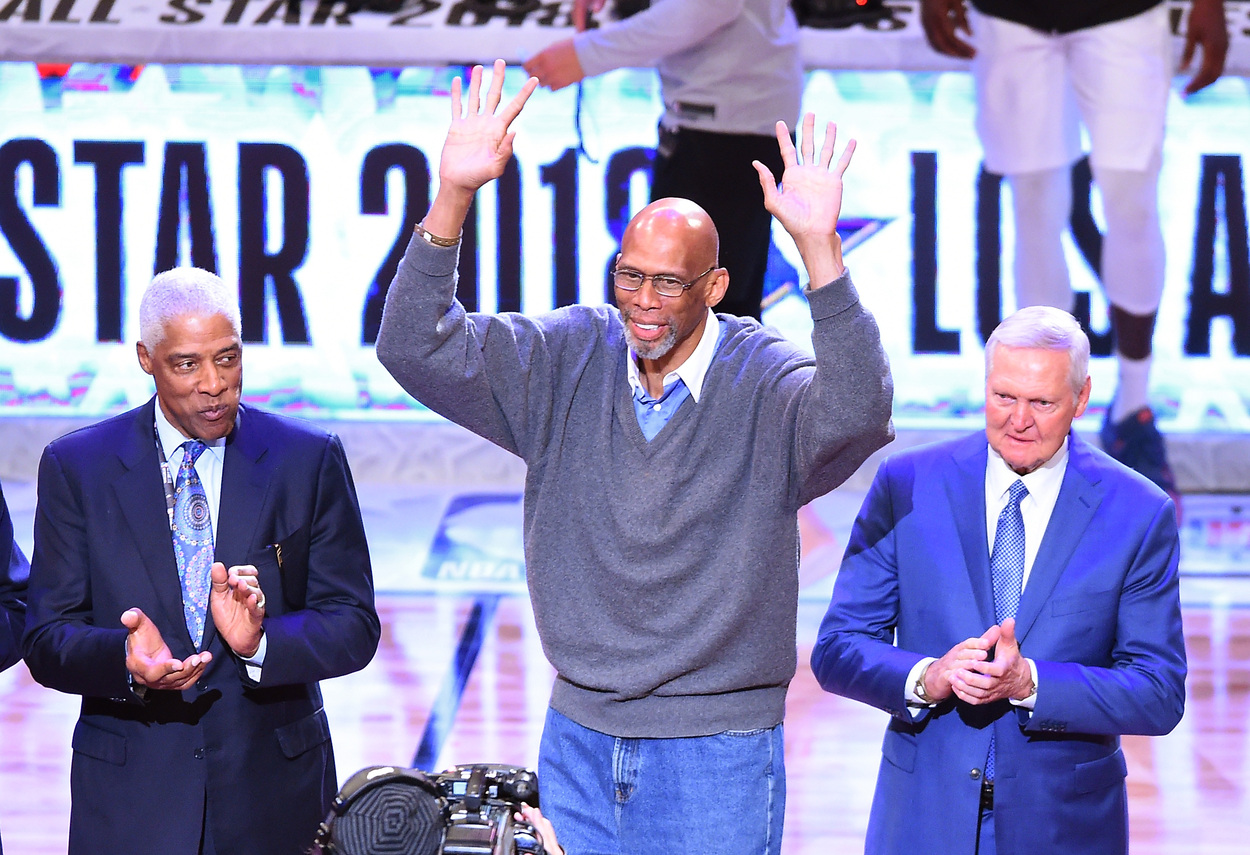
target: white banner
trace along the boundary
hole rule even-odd
[[[211,267],[239,286],[247,349],[247,399],[273,408],[316,416],[380,419],[424,416],[378,365],[371,345],[383,294],[412,225],[425,212],[449,115],[450,69],[383,71],[359,67],[155,66],[74,65],[67,73],[41,77],[33,63],[0,64],[0,413],[97,416],[146,400],[152,386],[136,365],[137,298],[155,270],[186,262]],[[972,119],[972,82],[964,73],[810,72],[804,106],[859,140],[845,195],[847,260],[865,302],[878,318],[894,370],[899,425],[958,426],[980,420],[983,337],[1011,305],[1009,202],[992,176],[983,177]],[[646,201],[648,165],[660,108],[653,74],[620,71],[587,83],[582,111],[585,155],[578,155],[573,92],[537,92],[518,121],[514,169],[481,194],[462,260],[462,299],[481,308],[536,312],[569,302],[603,302],[605,273],[625,221]],[[1247,269],[1246,164],[1250,149],[1250,100],[1243,81],[1229,77],[1195,98],[1172,100],[1161,194],[1168,251],[1167,283],[1156,336],[1155,399],[1166,430],[1250,430],[1250,274]],[[778,228],[765,319],[803,342],[810,327],[792,245]],[[1095,192],[1069,250],[1077,286],[1090,294],[1091,329],[1106,333],[1105,305],[1081,248],[1095,239],[1099,214]],[[1093,362],[1095,408],[1104,404],[1114,387],[1114,361],[1100,358]],[[513,69],[506,89],[520,88],[521,71]]]
[[[382,0],[87,0],[0,0],[0,61],[159,63],[212,63],[393,66],[488,63],[499,57],[515,65],[554,41],[572,35],[572,0],[403,0],[392,14],[369,10],[393,7]],[[879,17],[861,9],[828,27],[804,26],[801,32],[802,55],[808,68],[876,70],[964,70],[966,62],[940,55],[926,45],[915,0],[883,3]],[[1229,74],[1250,74],[1250,1],[1225,0],[1230,35]],[[1176,56],[1180,55],[1189,0],[1169,0]],[[610,21],[613,3],[598,18]]]

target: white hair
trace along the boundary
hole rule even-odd
[[[241,321],[237,300],[223,280],[214,273],[194,267],[178,267],[157,274],[146,289],[140,301],[139,315],[141,343],[150,351],[163,342],[167,324],[184,315],[204,317],[222,315],[229,321],[236,335],[241,338]]]
[[[1069,358],[1068,382],[1075,396],[1079,394],[1088,375],[1090,345],[1088,337],[1070,313],[1056,308],[1045,306],[1031,306],[1019,310],[1001,322],[991,335],[985,347],[985,362],[987,378],[992,369],[994,354],[998,346],[1059,351],[1066,351]]]

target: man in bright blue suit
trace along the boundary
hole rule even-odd
[[[25,600],[29,569],[28,562],[15,541],[11,517],[0,487],[0,672],[17,663],[21,658],[21,639],[25,621],[26,607]],[[4,851],[0,845],[0,855]]]
[[[856,522],[811,659],[814,672],[823,688],[890,712],[865,846],[867,853],[910,853],[932,844],[947,853],[1127,853],[1126,763],[1119,744],[1120,734],[1166,734],[1182,718],[1186,669],[1178,589],[1178,539],[1174,503],[1160,488],[1081,440],[1070,427],[1089,402],[1088,340],[1068,313],[1044,306],[1021,310],[1000,324],[986,345],[986,432],[897,453],[881,465]]]
[[[40,462],[25,653],[32,676],[47,687],[82,696],[81,714],[72,737],[70,855],[113,853],[164,855],[294,855],[307,851],[338,787],[328,723],[317,681],[359,670],[371,660],[380,637],[368,549],[348,464],[339,439],[310,425],[241,405],[242,351],[237,301],[217,276],[188,267],[157,275],[141,300],[138,362],[155,381],[156,397],[137,409],[60,438],[47,447]]]

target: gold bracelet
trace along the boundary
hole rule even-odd
[[[415,232],[428,243],[434,246],[443,247],[450,247],[455,246],[461,241],[461,235],[451,238],[435,235],[429,232],[424,228],[423,223],[419,222],[415,227]]]

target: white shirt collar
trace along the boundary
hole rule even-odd
[[[183,435],[168,419],[164,413],[158,398],[154,404],[156,429],[162,451],[166,460],[170,460],[172,456],[188,438]],[[213,454],[220,460],[224,460],[226,436],[216,440],[204,441],[208,452]],[[236,424],[240,416],[236,415]]]
[[[666,388],[679,377],[686,386],[695,402],[699,400],[703,383],[712,363],[720,333],[720,321],[709,307],[707,320],[700,340],[694,352],[680,365],[665,375],[663,384]],[[627,375],[632,390],[644,388],[637,367],[635,355],[631,349],[627,354]]]
[[[1015,480],[1022,480],[1029,492],[1029,496],[1041,504],[1053,507],[1054,501],[1053,497],[1057,497],[1064,476],[1069,455],[1069,438],[1065,437],[1060,447],[1051,458],[1035,470],[1024,476],[1018,475],[992,446],[989,449],[986,476],[986,496],[1001,501]],[[1043,502],[1043,497],[1049,500]]]

